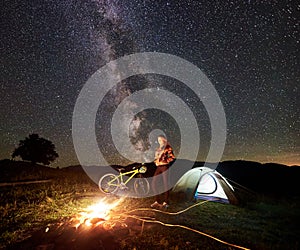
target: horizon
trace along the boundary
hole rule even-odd
[[[277,162],[260,162],[251,160],[239,159],[231,159],[226,160],[223,160],[217,163],[230,162],[247,162],[256,163],[262,165],[269,164],[280,165],[288,167],[300,167],[300,164],[295,164],[289,165]],[[38,165],[46,167],[64,169],[62,168],[74,167],[78,166],[82,167],[83,165],[79,164],[81,163],[75,164],[71,164],[63,166],[57,166],[52,164],[46,165],[44,165],[40,163],[36,163],[36,165]],[[30,161],[18,160],[17,160],[5,158],[4,159],[0,159],[0,162],[8,160],[8,161],[15,162],[27,163],[31,163]],[[124,166],[124,167],[128,166],[132,164],[136,164],[139,162],[130,162],[132,163],[124,164],[111,164],[108,166]],[[191,162],[198,163],[207,163],[204,161],[199,160],[201,161],[193,161]],[[102,166],[91,165],[89,165],[87,166],[84,167],[100,167]],[[185,161],[190,161],[192,160],[186,159],[178,159],[176,160]],[[206,162],[209,164],[214,164],[216,163],[210,162]],[[152,162],[144,162],[147,164],[154,163]]]
[[[296,155],[292,155],[294,156],[294,160],[291,159],[288,155],[282,158],[285,158],[283,159],[277,159],[281,157],[277,156],[273,157],[265,157],[270,159],[263,159],[261,155],[261,157],[247,158],[242,157],[240,158],[223,158],[218,162],[229,161],[248,161],[257,162],[263,164],[269,163],[282,164],[288,166],[300,166],[300,159],[296,153]],[[76,165],[80,165],[79,161],[76,159],[74,159],[68,162],[69,161],[62,160],[60,156],[55,161],[50,164],[51,166],[55,167],[59,167],[61,168]],[[13,149],[9,155],[7,152],[5,157],[2,150],[0,153],[0,160],[7,160],[5,159],[11,160],[11,155],[13,151]],[[119,162],[112,162],[108,165],[121,165],[125,166],[129,164],[134,163],[132,162],[126,161],[125,163]],[[201,162],[205,162],[205,160],[203,159],[196,159],[196,161]],[[184,159],[189,160],[188,158],[181,158]],[[60,155],[59,151],[58,154]]]

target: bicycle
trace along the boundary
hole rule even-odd
[[[143,165],[142,166],[136,169],[135,166],[132,171],[124,172],[121,171],[125,169],[123,168],[118,168],[119,174],[120,175],[116,175],[112,173],[105,174],[105,175],[101,177],[98,184],[101,191],[106,194],[111,194],[116,193],[118,189],[122,190],[126,190],[129,189],[126,184],[136,175],[139,174],[139,178],[137,178],[134,182],[134,190],[137,195],[144,195],[148,194],[150,190],[150,186],[148,181],[147,179],[142,177],[142,174],[146,172],[147,171],[147,167]],[[124,182],[123,177],[124,176],[129,174],[131,174],[128,179]]]

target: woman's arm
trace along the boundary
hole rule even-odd
[[[174,155],[172,147],[169,145],[167,145],[164,150],[163,152],[157,161],[157,164],[160,165],[168,164],[174,160],[175,159],[175,155]]]
[[[166,160],[169,164],[171,162],[175,159],[175,156],[173,152],[173,150],[171,146],[170,145],[167,149],[166,155],[167,154]]]

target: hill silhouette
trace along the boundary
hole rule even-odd
[[[300,195],[300,191],[298,187],[298,182],[300,178],[300,166],[287,166],[282,164],[272,163],[267,163],[263,164],[258,162],[238,160],[236,161],[223,161],[218,164],[216,170],[221,173],[225,178],[235,186],[237,184],[253,191],[257,193],[278,196],[289,196]],[[155,167],[153,163],[146,163],[148,170],[145,176],[146,177],[152,176],[155,170]],[[204,164],[209,167],[214,168],[217,164],[201,162],[195,162],[192,168],[204,166]],[[134,163],[125,167],[126,171],[130,170],[131,168],[140,166],[140,163]],[[179,165],[190,164],[189,160],[178,159]]]
[[[257,162],[247,161],[243,161],[239,160],[237,161],[225,161],[218,164],[217,170],[229,180],[233,181],[254,191],[260,193],[269,194],[277,196],[288,195],[286,196],[296,195],[300,195],[300,191],[298,187],[298,183],[300,176],[300,166],[288,166],[280,164],[274,163],[268,163],[262,164]]]
[[[234,185],[237,184],[253,191],[257,193],[278,196],[300,196],[300,191],[298,187],[298,181],[300,178],[300,166],[289,166],[273,163],[262,164],[257,162],[237,160],[238,161],[224,161],[219,163],[216,170],[222,174],[230,182]],[[71,166],[60,169],[52,168],[37,164],[34,166],[28,162],[16,161],[7,160],[0,160],[0,182],[24,181],[63,178],[61,177],[71,175],[77,177],[76,179],[80,180],[88,178],[83,168],[79,165]],[[114,165],[111,167],[115,169],[124,168],[124,171],[128,171],[135,167],[139,167],[141,163],[133,163],[126,166]],[[153,176],[155,170],[155,166],[153,162],[144,164],[147,166],[148,170],[144,177],[149,177]],[[179,166],[192,163],[188,160],[178,159]],[[203,166],[205,162],[195,162],[192,168]],[[97,169],[97,167],[93,165],[92,169]],[[206,164],[208,167],[210,164]]]
[[[60,181],[66,178],[71,179],[77,183],[81,183],[92,182],[88,177],[80,165],[60,169],[37,164],[34,165],[30,162],[19,161],[15,161],[7,159],[3,159],[5,160],[0,160],[0,184],[7,183],[13,183],[18,184],[18,182],[30,181],[49,180],[58,180]]]

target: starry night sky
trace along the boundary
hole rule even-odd
[[[300,52],[299,17],[300,5],[293,1],[165,1],[67,0],[39,1],[29,2],[12,0],[6,1],[1,9],[1,36],[0,47],[1,51],[0,152],[0,159],[9,158],[19,141],[32,133],[36,133],[54,143],[60,156],[52,165],[61,167],[78,164],[72,141],[72,115],[77,96],[85,83],[94,72],[106,63],[121,56],[137,52],[158,52],[169,53],[183,58],[193,63],[203,71],[215,87],[222,101],[225,110],[227,122],[227,142],[222,160],[242,159],[263,162],[275,162],[289,165],[300,164],[300,154],[299,89],[300,75],[299,58]],[[208,151],[210,137],[209,122],[204,109],[194,95],[179,82],[162,76],[148,75],[133,77],[121,83],[107,94],[97,115],[96,128],[99,147],[111,164],[122,164],[127,162],[118,155],[112,144],[109,129],[112,114],[123,98],[138,90],[149,87],[164,88],[180,96],[194,112],[200,129],[201,144],[198,159],[203,160]],[[140,137],[134,143],[140,142],[153,128],[163,128],[175,149],[178,150],[180,133],[173,119],[162,111],[152,110],[141,114],[138,119],[142,121],[139,133]]]

